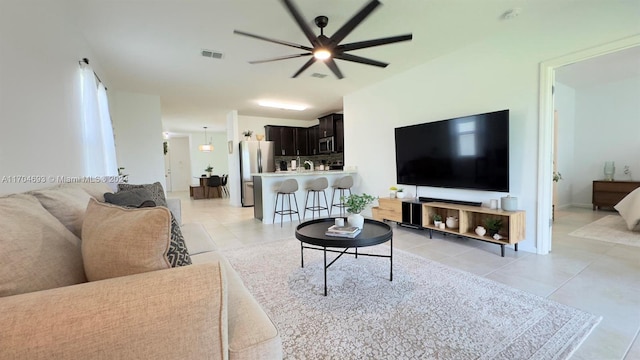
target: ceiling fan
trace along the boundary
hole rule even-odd
[[[311,28],[291,0],[281,0],[311,44],[311,47],[265,37],[237,30],[233,33],[304,50],[307,52],[263,60],[252,61],[248,63],[254,64],[302,57],[313,56],[291,77],[295,78],[317,61],[324,61],[338,79],[342,80],[343,76],[335,61],[337,59],[385,68],[389,64],[380,61],[345,53],[347,52],[382,45],[411,40],[413,34],[408,34],[344,44],[340,44],[345,37],[381,4],[378,0],[371,0],[338,30],[330,38],[323,34],[323,29],[328,25],[328,19],[325,15],[316,17],[314,22],[320,29],[320,35],[315,35]]]

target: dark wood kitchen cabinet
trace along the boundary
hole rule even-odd
[[[307,129],[308,131],[308,155],[315,155],[319,154],[318,148],[319,146],[319,135],[318,137],[319,129],[319,125],[315,125]]]
[[[334,148],[336,152],[344,152],[344,122],[342,118],[336,120],[334,125],[334,134],[335,146]]]
[[[308,129],[306,128],[299,127],[294,129],[295,139],[295,151],[296,155],[302,155],[304,156],[309,155],[308,142]]]
[[[274,156],[287,156],[308,155],[308,136],[306,128],[283,126],[266,125],[265,127],[266,141],[274,141]]]
[[[319,138],[335,136],[335,122],[343,119],[343,114],[330,114],[323,117],[319,118]]]

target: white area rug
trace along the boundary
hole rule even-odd
[[[293,238],[224,252],[247,286],[277,325],[282,337],[286,359],[567,359],[601,320],[597,317],[579,310],[398,250],[394,249],[393,282],[389,281],[389,259],[361,256],[357,259],[345,254],[328,269],[328,297],[324,296],[322,251],[304,250],[305,269],[300,267],[300,243]],[[361,249],[360,252],[388,254],[389,248],[383,245]],[[331,260],[336,254],[327,256]]]
[[[634,246],[640,246],[640,232],[628,231],[626,223],[620,215],[608,215],[576,230],[568,234],[573,236],[627,245]]]

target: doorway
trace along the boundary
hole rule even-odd
[[[555,72],[558,68],[603,55],[630,48],[640,45],[640,35],[628,38],[597,47],[563,56],[559,58],[540,63],[540,92],[539,115],[539,138],[538,145],[539,153],[538,176],[538,202],[536,232],[538,235],[537,254],[546,254],[551,251],[552,241],[551,235],[552,225],[553,193],[554,127],[554,109],[553,86],[555,82]]]
[[[168,149],[165,155],[165,172],[167,192],[182,191],[188,191],[191,183],[191,167],[189,141],[189,136],[180,136],[178,135],[166,140]]]

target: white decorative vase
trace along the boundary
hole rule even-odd
[[[397,192],[396,194],[397,198],[403,198],[405,197],[405,193],[403,192]]]
[[[364,218],[362,215],[358,214],[350,214],[347,218],[348,225],[350,226],[357,227],[360,229],[362,229],[364,225]]]
[[[476,234],[480,236],[484,236],[486,234],[486,230],[485,228],[481,226],[477,226],[475,230]]]
[[[458,228],[458,218],[454,217],[447,217],[446,220],[446,224],[447,228],[451,228],[453,229]]]
[[[395,198],[396,196],[396,191],[390,191],[390,198]]]

